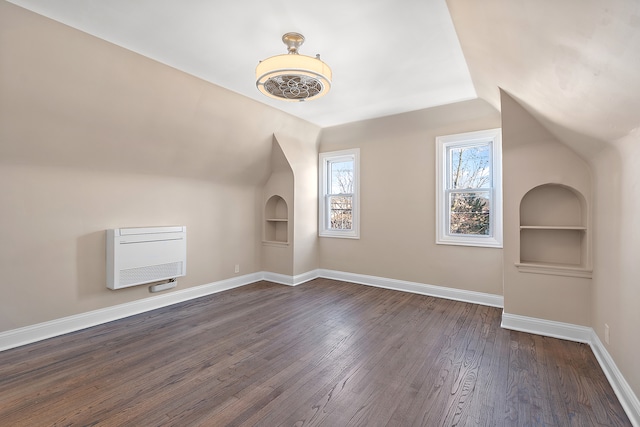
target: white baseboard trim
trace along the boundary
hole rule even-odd
[[[414,282],[379,277],[338,271],[333,270],[319,269],[319,277],[320,277],[377,287],[437,297],[447,299],[501,308],[503,307],[503,296],[472,291],[444,287]]]
[[[503,311],[501,326],[502,328],[529,333],[578,342],[590,344],[591,342],[592,328],[565,323],[517,315],[509,314]]]
[[[503,301],[502,296],[455,289],[366,275],[321,269],[317,269],[294,276],[268,272],[257,272],[220,281],[176,291],[58,319],[7,331],[0,333],[0,351],[6,350],[116,320],[159,308],[242,286],[263,280],[290,286],[296,286],[319,277],[323,277],[337,280],[431,296],[498,307],[502,307]]]
[[[295,286],[320,277],[383,288],[502,308],[504,301],[502,296],[430,285],[419,283],[324,269],[318,269],[294,276],[290,276],[267,272],[257,272],[148,298],[62,318],[0,333],[0,351],[6,350],[145,312],[193,299],[246,285],[262,280],[290,286]],[[592,328],[559,322],[503,313],[501,327],[514,330],[589,344],[634,427],[640,427],[640,402]]]
[[[631,388],[617,367],[615,363],[596,333],[592,330],[590,345],[600,365],[608,379],[613,389],[633,426],[640,427],[640,401]]]
[[[318,272],[320,270],[311,270],[311,271],[294,276],[290,276],[282,274],[276,273],[267,272],[263,272],[263,280],[285,285],[290,286],[296,286],[319,277]]]
[[[61,318],[0,333],[0,351],[6,350],[94,326],[167,306],[219,292],[235,288],[262,280],[264,274],[260,272],[227,279],[212,283],[176,291],[126,303]]]
[[[503,313],[501,326],[506,329],[513,330],[589,344],[594,354],[633,426],[640,427],[640,401],[629,385],[595,332],[593,328],[511,314]]]

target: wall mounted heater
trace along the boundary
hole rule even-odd
[[[178,277],[186,275],[186,226],[170,226],[165,227],[121,228],[107,230],[106,243],[107,263],[107,287],[114,290]]]

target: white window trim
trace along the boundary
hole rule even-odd
[[[499,248],[503,248],[503,220],[502,197],[502,161],[501,128],[436,137],[436,244],[473,246]],[[448,169],[446,152],[449,147],[474,145],[474,144],[490,142],[492,147],[491,167],[492,171],[492,186],[491,190],[493,206],[491,211],[490,224],[491,235],[487,236],[457,235],[451,235],[448,231],[449,205],[446,199],[446,186]]]
[[[319,153],[319,199],[318,203],[319,209],[319,236],[325,237],[360,239],[360,204],[359,200],[360,188],[359,160],[360,152],[359,148],[345,150]],[[337,230],[328,228],[329,213],[327,207],[327,196],[329,189],[327,166],[330,161],[353,160],[354,164],[354,190],[352,202],[352,220],[353,228],[350,230]]]

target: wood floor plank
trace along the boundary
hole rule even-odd
[[[0,425],[5,426],[343,426],[627,426],[631,425],[588,345],[500,329],[501,309],[318,278],[295,288],[262,282],[164,308],[0,353]]]

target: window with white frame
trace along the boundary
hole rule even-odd
[[[501,129],[488,130],[436,137],[437,157],[437,182],[436,195],[437,223],[436,244],[442,244],[491,247],[502,248],[502,189],[501,166]]]
[[[320,153],[319,158],[319,235],[326,237],[359,238],[359,149],[348,150]]]

